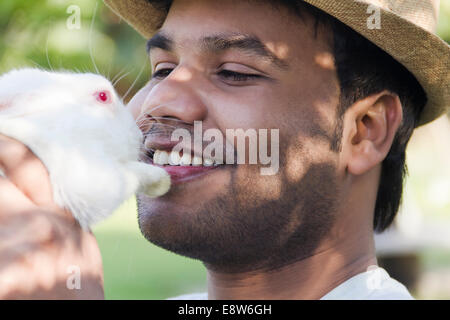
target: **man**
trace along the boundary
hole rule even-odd
[[[412,299],[407,290],[376,265],[373,232],[385,230],[395,217],[401,198],[406,146],[414,128],[429,122],[443,114],[449,103],[449,46],[433,34],[437,4],[431,1],[392,1],[314,0],[302,1],[176,0],[172,1],[106,0],[108,4],[147,39],[153,76],[129,104],[130,111],[139,119],[145,114],[152,120],[193,131],[195,121],[201,121],[203,130],[214,128],[225,134],[227,129],[279,129],[279,170],[274,175],[261,175],[262,164],[227,164],[195,171],[181,167],[165,166],[175,183],[168,194],[156,200],[138,194],[139,223],[141,231],[150,242],[181,255],[201,260],[208,270],[208,293],[176,297],[187,299]],[[45,171],[37,160],[20,144],[4,138],[3,146],[15,149],[16,155],[0,155],[7,176],[18,188],[3,178],[0,186],[9,196],[1,197],[6,232],[34,213],[30,231],[40,225],[43,241],[27,234],[21,235],[32,258],[37,252],[49,261],[60,262],[69,258],[83,266],[81,272],[88,275],[86,297],[101,297],[101,273],[94,239],[79,230],[61,210],[53,207],[48,184],[37,192],[35,184],[44,182]],[[24,286],[17,275],[4,296],[39,296],[39,288],[46,287],[50,296],[63,295],[62,272],[57,270],[43,279]],[[156,152],[170,151],[174,144],[167,137],[153,136],[150,129],[146,145]],[[28,279],[40,273],[22,263],[10,262],[18,269],[28,270]],[[80,240],[90,250],[89,254],[73,248]],[[25,170],[37,171],[40,176],[30,179]],[[13,261],[4,253],[0,261]],[[16,250],[16,257],[26,256],[22,251]]]

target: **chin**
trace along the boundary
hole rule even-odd
[[[141,231],[145,238],[156,245],[175,252],[181,254],[180,250],[184,251],[187,244],[192,237],[192,234],[198,234],[216,228],[220,222],[220,218],[228,208],[216,208],[212,209],[219,199],[229,199],[231,176],[233,169],[226,166],[216,169],[205,175],[194,179],[190,179],[182,183],[173,184],[169,192],[161,197],[155,198],[151,198],[142,193],[136,196],[137,201],[139,226]]]
[[[233,271],[251,270],[256,267],[270,269],[311,254],[329,231],[334,222],[334,214],[339,197],[333,177],[332,166],[311,166],[303,180],[296,185],[291,185],[286,181],[278,195],[269,199],[266,195],[276,193],[278,189],[267,184],[258,183],[255,173],[252,169],[240,168],[236,171],[218,170],[200,179],[174,187],[168,194],[156,199],[151,199],[144,195],[138,195],[139,225],[142,233],[149,242],[183,256],[200,260],[211,269]]]

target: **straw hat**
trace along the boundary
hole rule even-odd
[[[330,14],[362,35],[388,53],[407,68],[418,80],[427,94],[428,102],[420,118],[419,125],[423,125],[437,118],[448,110],[450,105],[450,46],[436,35],[437,21],[439,9],[439,0],[303,0],[306,2]],[[107,5],[146,38],[150,38],[163,23],[166,13],[156,8],[146,0],[103,0]],[[373,13],[379,13],[380,28],[369,27],[368,22]]]

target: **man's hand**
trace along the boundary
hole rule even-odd
[[[70,213],[57,206],[53,201],[52,190],[47,170],[40,160],[23,144],[0,134],[0,169],[6,177],[0,176],[0,299],[103,299],[103,277],[101,257],[96,240],[92,233],[83,231]]]

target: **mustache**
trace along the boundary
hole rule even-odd
[[[174,132],[178,130],[183,132],[190,137],[194,136],[194,125],[172,117],[166,117],[146,116],[136,122],[143,135],[144,139],[143,144],[151,150],[160,149],[171,149],[174,145],[179,143],[179,140],[172,140]]]
[[[193,155],[202,156],[202,154],[198,154],[198,152],[203,152],[207,145],[213,141],[203,139],[205,131],[195,132],[195,127],[193,123],[189,123],[172,117],[159,117],[147,115],[138,118],[136,121],[144,137],[143,144],[143,149],[152,154],[156,150],[170,150],[177,145],[182,148],[187,152],[193,153]],[[221,132],[222,140],[222,154],[232,156],[235,160],[237,157],[237,151],[235,145],[226,140],[226,137],[221,130],[214,128]],[[173,133],[178,130],[177,134],[183,131],[183,136],[189,137],[189,139],[185,139],[179,138],[172,141]],[[200,136],[199,139],[195,141],[196,136]]]
[[[194,130],[193,124],[171,117],[162,117],[152,116],[147,114],[143,114],[136,119],[136,123],[143,134],[145,138],[145,136],[155,135],[163,137],[165,136],[170,138],[173,132],[178,129],[187,129],[192,135]]]

